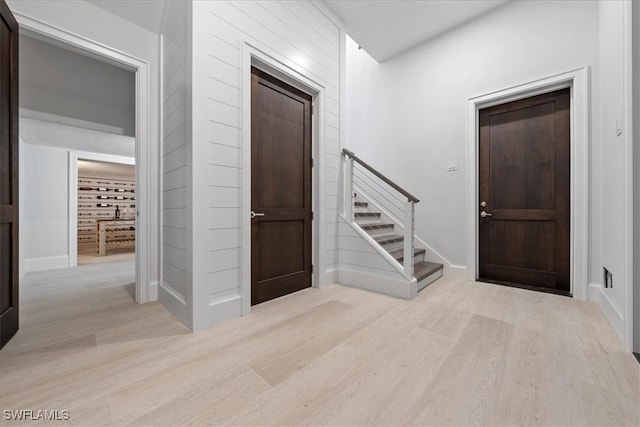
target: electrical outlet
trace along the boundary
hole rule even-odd
[[[456,171],[458,170],[457,163],[457,161],[456,160],[452,160],[447,162],[447,171],[451,172]]]
[[[612,288],[613,286],[613,279],[612,274],[607,268],[603,266],[603,286],[606,288]]]

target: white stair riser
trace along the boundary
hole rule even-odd
[[[413,263],[414,265],[423,261],[425,261],[425,255],[424,253],[420,253],[420,254],[414,256],[413,259]],[[403,264],[403,260],[397,260],[402,264]]]
[[[419,282],[418,283],[418,292],[425,288],[432,283],[443,276],[443,270],[441,269],[433,273]]]

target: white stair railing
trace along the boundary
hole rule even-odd
[[[414,239],[415,205],[419,200],[347,149],[343,149],[341,158],[343,182],[342,193],[342,213],[349,222],[356,225],[354,211],[354,196],[358,191],[366,192],[367,197],[372,199],[393,216],[395,221],[403,227],[403,261],[402,265],[403,275],[409,279],[414,277],[413,255],[415,246]]]

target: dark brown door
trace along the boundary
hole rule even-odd
[[[480,111],[479,207],[479,280],[559,293],[568,294],[570,289],[570,90],[566,89],[489,108]]]
[[[311,140],[311,97],[304,93],[259,70],[252,68],[252,167],[251,186],[252,210],[256,215],[252,220],[252,304],[257,304],[311,286]]]
[[[18,25],[4,0],[0,0],[0,162],[0,349],[16,334],[18,328],[18,166]]]

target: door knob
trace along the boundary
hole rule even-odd
[[[251,211],[251,219],[254,219],[256,217],[261,217],[265,216],[265,213],[257,213],[253,211]]]
[[[491,217],[493,215],[484,211],[483,210],[480,214],[481,217],[483,218],[487,217]]]

